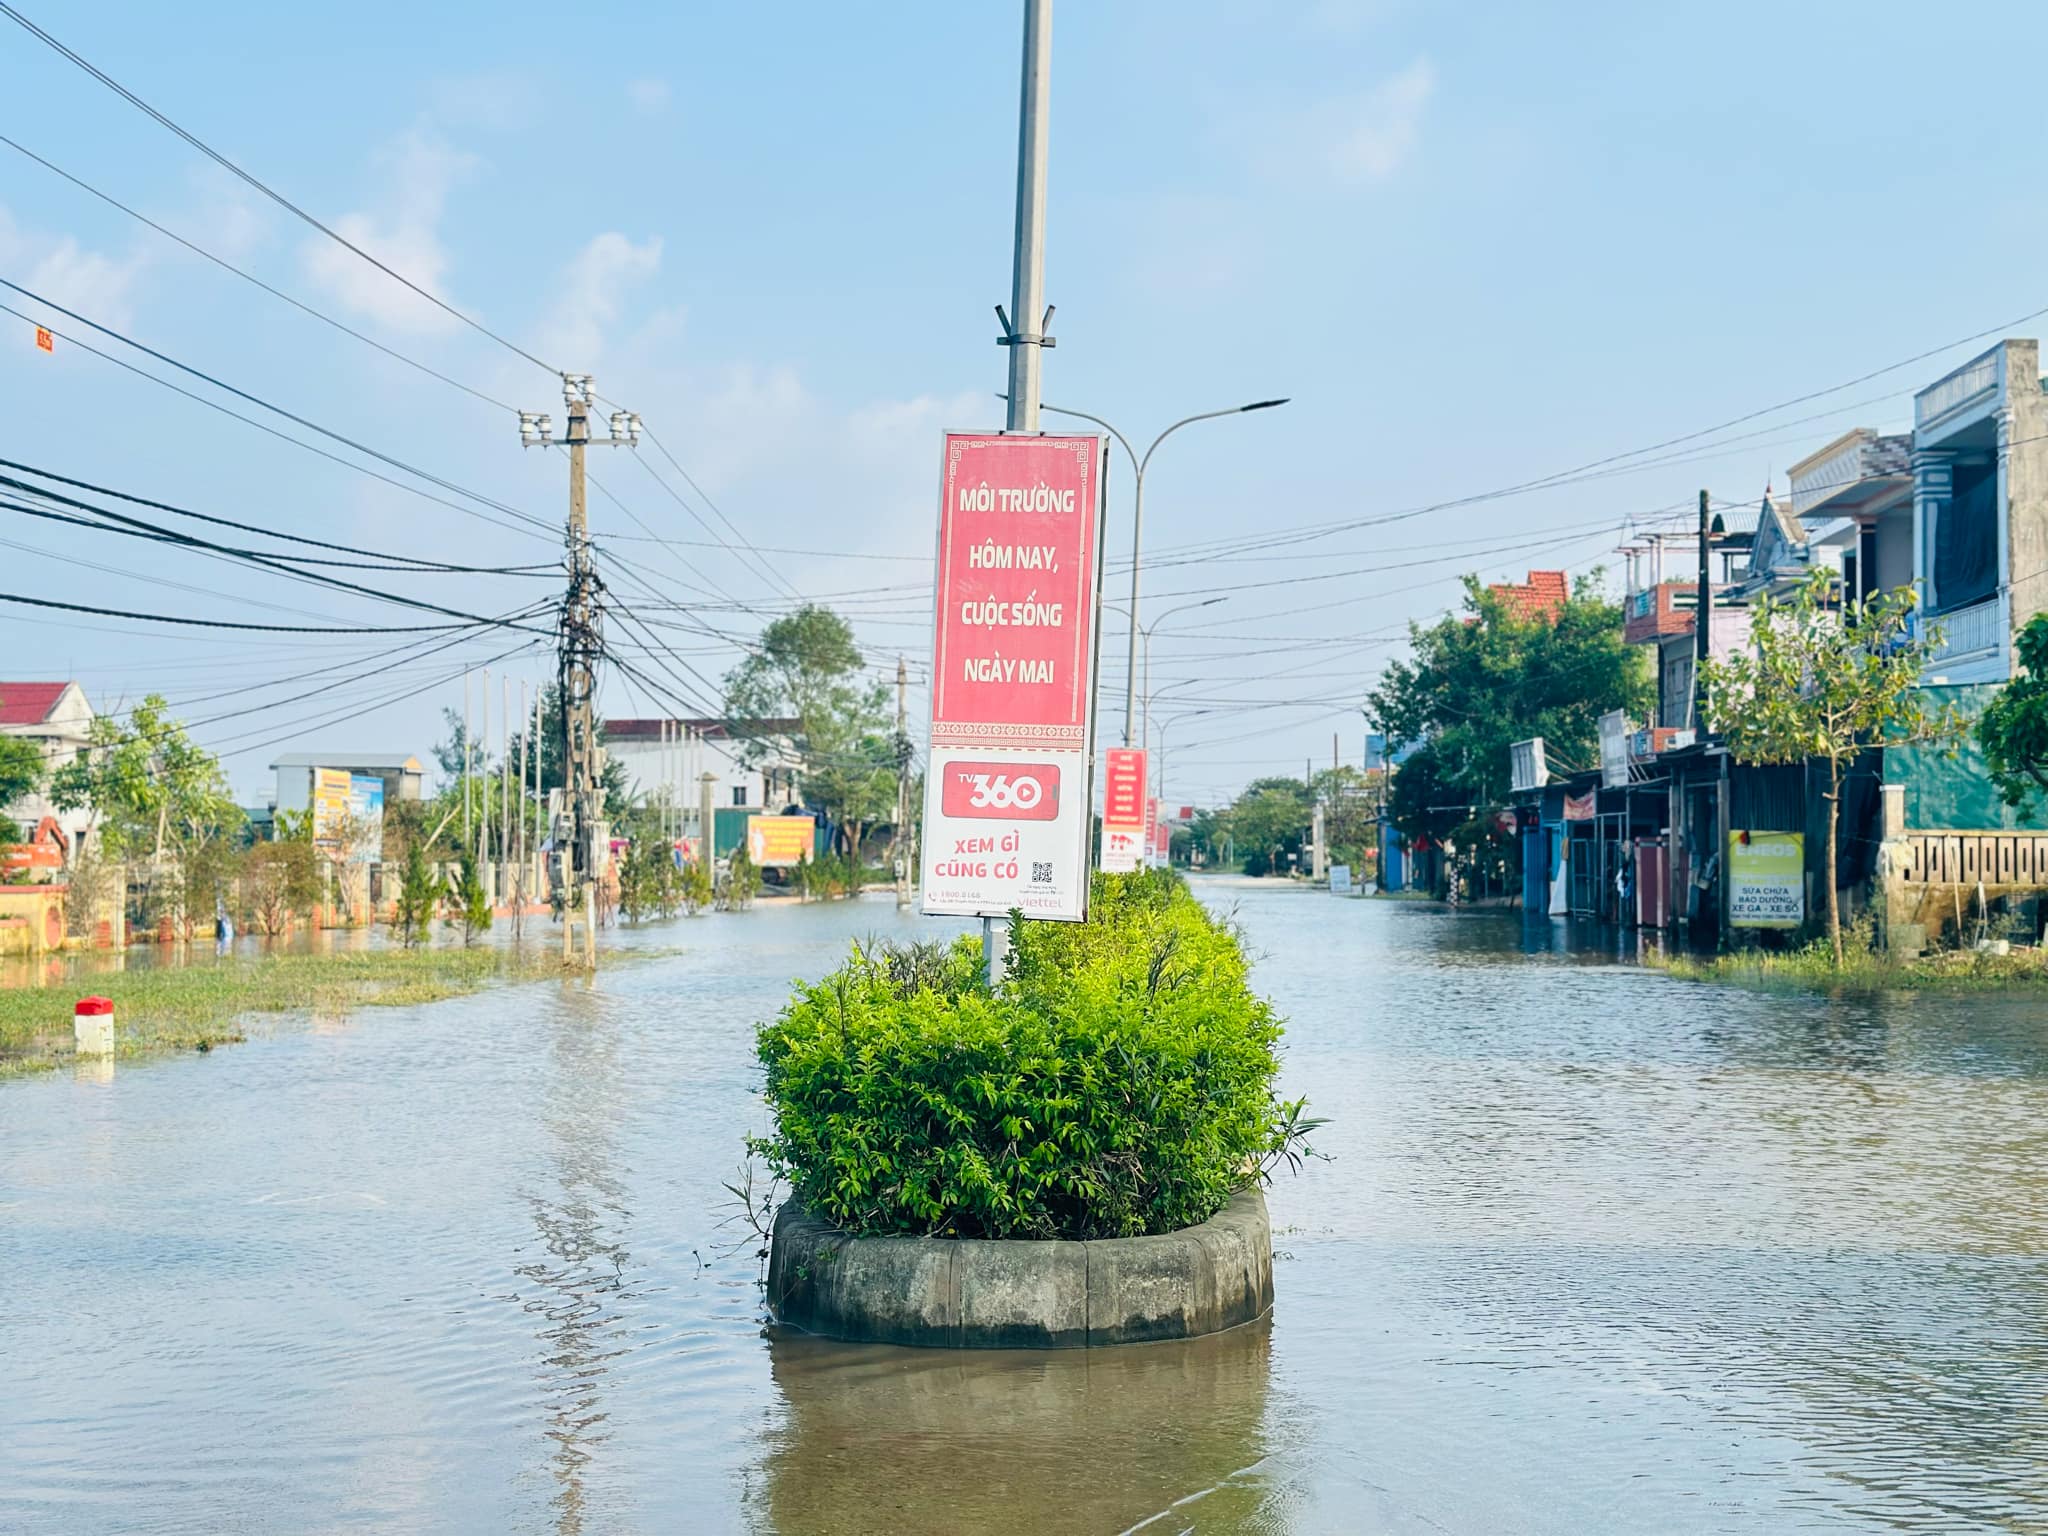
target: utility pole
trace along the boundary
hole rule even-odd
[[[1051,47],[1051,0],[1024,0],[1019,131],[1011,309],[1015,322],[997,305],[1004,334],[997,341],[1009,349],[1006,431],[1033,434],[1040,431],[1041,351],[1055,343],[1048,334],[1053,310],[1044,304],[1044,225],[1047,189]],[[994,988],[1006,974],[1009,936],[1006,920],[982,918],[984,960],[989,986]]]
[[[558,623],[558,676],[562,700],[566,814],[556,823],[554,838],[564,894],[565,959],[574,961],[576,928],[584,930],[583,965],[594,969],[596,889],[609,851],[601,816],[601,756],[594,717],[598,665],[603,652],[601,590],[589,547],[586,502],[585,450],[589,446],[636,446],[641,424],[636,414],[619,410],[610,415],[610,437],[591,438],[588,417],[595,398],[591,375],[562,374],[568,428],[566,441],[570,463],[570,491],[566,543],[569,580]],[[520,412],[522,445],[553,447],[551,419],[544,413]]]
[[[699,836],[699,858],[704,862],[704,869],[715,877],[715,813],[713,803],[714,775],[707,771],[700,775]]]
[[[1705,488],[1698,493],[1698,572],[1695,627],[1696,635],[1693,696],[1694,705],[1692,725],[1703,735],[1706,704],[1704,684],[1704,668],[1711,655],[1711,616],[1712,594],[1710,564],[1710,495]]]
[[[909,907],[911,899],[910,864],[913,846],[909,836],[909,772],[911,753],[907,727],[907,665],[900,655],[896,675],[897,697],[895,750],[898,778],[894,864],[896,903],[899,909]]]

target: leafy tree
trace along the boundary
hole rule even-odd
[[[1826,764],[1826,928],[1837,967],[1843,956],[1837,884],[1840,792],[1845,772],[1863,752],[1886,743],[1953,743],[1963,727],[1951,706],[1931,709],[1919,681],[1934,637],[1914,638],[1908,626],[1916,599],[1908,586],[1847,605],[1838,600],[1836,573],[1815,570],[1784,602],[1765,597],[1752,612],[1751,649],[1705,665],[1702,675],[1714,728],[1724,734],[1737,762],[1790,763],[1818,760]]]
[[[1298,858],[1311,826],[1313,801],[1309,784],[1283,776],[1255,779],[1238,797],[1224,819],[1245,873],[1253,877],[1288,872],[1290,853]]]
[[[394,909],[393,926],[405,948],[414,948],[426,937],[434,914],[443,899],[443,881],[439,872],[429,860],[424,839],[413,839],[408,842],[402,867],[400,888]]]
[[[266,936],[277,936],[288,932],[293,920],[313,910],[321,894],[320,868],[310,839],[285,838],[255,844],[244,856],[241,872],[243,903],[247,925]]]
[[[469,740],[467,727],[461,715],[452,708],[443,708],[443,718],[448,731],[448,739],[434,744],[432,751],[444,780],[453,780],[459,783],[463,774],[479,770],[478,755]]]
[[[1391,741],[1426,742],[1434,757],[1418,774],[1413,757],[1392,778],[1390,815],[1403,832],[1441,834],[1432,806],[1462,804],[1483,808],[1503,803],[1510,785],[1510,744],[1541,735],[1557,759],[1590,763],[1597,759],[1599,716],[1617,708],[1642,719],[1654,705],[1655,687],[1646,658],[1624,642],[1621,608],[1601,595],[1598,570],[1578,578],[1563,606],[1551,615],[1523,617],[1471,575],[1465,578],[1464,615],[1447,617],[1426,628],[1411,624],[1412,657],[1392,663],[1369,699],[1370,710]],[[1401,785],[1412,773],[1416,784],[1404,794]],[[1426,778],[1429,799],[1416,792]]]
[[[2009,807],[2020,810],[2036,794],[2048,794],[2048,615],[2036,615],[2027,622],[2015,640],[2020,673],[2000,689],[1979,719],[1977,730],[1992,781]]]
[[[35,792],[44,780],[45,768],[41,750],[33,741],[18,736],[0,735],[0,809]]]
[[[240,826],[243,818],[231,795],[217,758],[191,741],[182,725],[169,717],[166,700],[152,693],[129,713],[125,726],[117,714],[100,715],[91,725],[91,748],[83,758],[60,767],[50,778],[50,798],[63,810],[90,808],[97,829],[115,854],[132,855],[147,849],[156,862],[185,852]]]
[[[807,605],[767,626],[756,649],[726,676],[726,705],[746,763],[757,766],[791,752],[799,763],[804,802],[840,829],[841,847],[858,858],[863,828],[893,815],[897,797],[898,745],[889,725],[886,686],[865,677],[863,656],[846,621],[827,607]]]

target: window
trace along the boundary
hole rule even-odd
[[[1946,612],[1979,602],[1995,592],[1998,542],[1997,467],[1995,462],[1975,465],[1956,463],[1951,501],[1938,507],[1933,533],[1933,611]]]
[[[748,790],[744,784],[733,786],[732,795],[732,806],[744,808],[748,805]]]

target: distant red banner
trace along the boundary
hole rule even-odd
[[[1147,754],[1141,749],[1115,748],[1107,751],[1104,772],[1104,799],[1099,866],[1106,872],[1128,872],[1141,866],[1145,849],[1145,791],[1148,777]]]

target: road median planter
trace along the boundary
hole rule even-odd
[[[1273,1304],[1270,1234],[1264,1200],[1256,1189],[1239,1192],[1215,1217],[1196,1225],[1159,1235],[1081,1240],[1032,1240],[850,1235],[787,1202],[773,1223],[767,1299],[777,1321],[807,1332],[849,1341],[950,1348],[1075,1348],[1197,1337],[1238,1326],[1262,1316]]]

